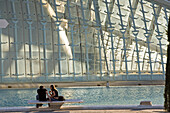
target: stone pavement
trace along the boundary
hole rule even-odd
[[[46,107],[39,108],[31,107],[0,107],[0,113],[168,113],[163,110],[163,106],[64,106],[60,109],[62,110],[50,109]]]

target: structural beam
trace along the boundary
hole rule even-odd
[[[158,48],[157,44],[152,43],[149,45],[151,45],[150,49],[153,51],[155,51],[160,52],[159,47]],[[122,37],[122,35],[118,29],[114,29],[113,33],[115,36]],[[142,46],[147,47],[146,43],[144,43],[146,42],[142,40],[137,44],[141,44],[139,45]],[[162,48],[162,51],[165,53],[167,53],[167,50],[164,48]],[[109,32],[103,27],[105,26],[102,26],[102,30],[106,32]],[[136,38],[132,35],[130,35],[130,39],[132,39]],[[124,36],[127,37],[127,35]],[[133,41],[134,40],[132,40],[132,41]]]
[[[132,13],[130,13],[128,18],[128,22],[126,32],[127,35],[130,34],[130,29],[132,25]],[[135,14],[139,0],[133,0],[132,7],[134,10],[131,11],[133,11],[133,15],[135,15]],[[130,8],[130,7],[129,6],[129,8]]]
[[[110,18],[110,22],[111,21],[110,17],[111,19],[111,16],[113,9],[115,1],[115,0],[110,1],[112,2],[107,2],[106,0],[106,4],[109,4],[109,6],[106,12],[107,13],[106,17],[105,22],[104,26],[105,24],[105,29],[108,30],[109,20]],[[106,44],[106,49],[108,45],[108,43],[110,38],[108,38]],[[109,35],[112,35],[110,33],[109,31]],[[108,12],[110,13],[108,15],[107,11]],[[108,51],[106,53],[109,51],[105,50]]]
[[[109,12],[112,12],[114,7],[115,0],[111,0],[111,4],[109,6]],[[106,15],[105,24],[104,24],[107,30],[108,22],[108,15]]]
[[[88,0],[88,4],[87,2],[88,6],[87,4],[87,10],[85,12],[86,18],[90,20],[91,16],[90,14],[92,13],[90,13],[92,4],[92,0]]]
[[[149,40],[151,41],[153,33],[154,33],[155,27],[155,17],[153,15],[152,19],[149,30],[150,30],[150,35]],[[156,15],[159,15],[161,11],[161,8],[163,7],[160,6],[159,5],[157,9],[156,7]]]
[[[154,3],[163,7],[165,7],[170,10],[170,0],[145,0],[152,3]]]

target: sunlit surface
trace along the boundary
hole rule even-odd
[[[95,87],[67,88],[57,88],[59,92],[59,95],[63,95],[66,99],[81,99],[85,102],[84,103],[80,103],[77,105],[139,105],[140,101],[148,100],[152,101],[152,104],[155,105],[163,105],[164,100],[163,98],[164,86],[133,86],[127,87],[129,86],[125,86],[123,87],[112,87],[108,88],[104,87]],[[36,105],[27,104],[27,101],[30,100],[35,100],[36,90],[38,89],[1,89],[0,92],[0,107],[4,107],[21,106],[34,106]],[[69,104],[65,104],[63,105],[67,105]],[[76,105],[78,104],[73,104]]]
[[[168,22],[168,18],[170,14],[169,5],[159,3],[149,0],[0,0],[0,18],[7,20],[9,24],[6,28],[0,29],[0,83],[41,82],[53,82],[62,81],[66,82],[75,81],[116,81],[123,80],[128,81],[132,80],[136,81],[145,80],[165,80],[167,53],[167,47],[168,43],[166,34]]]

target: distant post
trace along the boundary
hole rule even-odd
[[[167,52],[167,57],[166,72],[166,77],[165,86],[164,99],[165,97],[164,105],[164,109],[169,112],[170,110],[170,16],[169,18],[168,31],[167,30],[168,39],[169,45],[168,43]]]
[[[2,48],[1,44],[3,44],[2,41],[2,37],[1,36],[2,32],[2,28],[6,28],[8,25],[9,24],[6,19],[0,19],[0,64],[1,67],[0,70],[1,68],[0,73],[1,84],[3,80],[2,81],[3,77],[1,76],[5,75],[4,72],[3,65],[3,61],[4,59],[2,57]]]

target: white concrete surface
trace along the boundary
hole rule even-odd
[[[46,107],[35,108],[37,107],[0,107],[0,113],[7,112],[28,112],[26,113],[30,112],[34,112],[39,113],[37,112],[42,112],[44,113],[45,111],[48,112],[60,112],[77,113],[83,113],[81,112],[88,113],[95,113],[93,112],[100,113],[110,113],[114,112],[116,113],[122,111],[122,113],[126,112],[126,111],[130,113],[131,110],[131,112],[134,111],[139,111],[137,112],[133,112],[135,113],[139,113],[141,111],[146,111],[146,110],[150,112],[155,111],[160,111],[161,113],[164,112],[163,107],[162,105],[147,106],[135,105],[107,105],[105,106],[101,105],[97,105],[93,106],[89,105],[87,106],[84,105],[80,106],[63,106],[62,105],[61,110],[49,109],[49,108],[45,106]],[[141,112],[144,113],[146,112]]]

